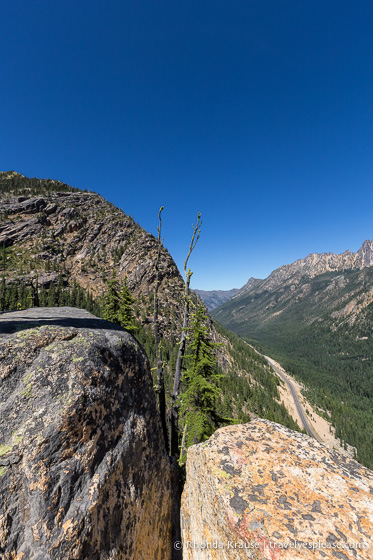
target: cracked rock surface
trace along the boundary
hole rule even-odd
[[[85,311],[69,308],[39,308],[18,312],[0,314],[0,551],[1,560],[91,559],[162,560],[170,558],[171,542],[171,489],[169,460],[165,452],[147,358],[135,339],[120,327],[96,318]]]
[[[312,438],[266,420],[256,419],[247,424],[221,428],[206,442],[189,448],[188,453],[186,482],[182,498],[181,510],[184,560],[240,559],[273,560],[319,559],[368,560],[373,559],[373,472],[341,454],[329,449]]]

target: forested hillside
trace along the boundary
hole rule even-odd
[[[353,270],[327,272],[311,277],[307,275],[292,276],[284,281],[271,286],[255,288],[239,297],[235,298],[212,312],[213,316],[235,332],[278,360],[283,367],[309,387],[307,395],[324,413],[336,428],[337,437],[357,448],[357,459],[372,469],[373,463],[373,317],[373,266],[368,266]]]

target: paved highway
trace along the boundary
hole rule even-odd
[[[300,418],[304,428],[308,434],[314,438],[318,441],[322,441],[320,439],[313,430],[300,403],[293,385],[287,378],[272,361],[272,360],[265,356],[266,359],[271,366],[281,378],[287,385],[290,390],[295,404]]]

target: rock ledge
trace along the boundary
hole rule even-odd
[[[184,560],[215,559],[223,560],[247,558],[273,560],[317,559],[368,560],[373,557],[373,472],[340,454],[332,451],[311,438],[268,421],[257,419],[248,424],[221,428],[207,442],[192,447],[188,450],[187,475],[181,508]]]
[[[147,359],[135,339],[123,329],[94,317],[85,311],[68,308],[41,308],[0,315],[0,462],[0,558],[4,560],[89,559],[163,560],[171,557],[171,477],[169,461],[165,452]]]

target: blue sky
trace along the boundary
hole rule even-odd
[[[14,169],[28,176],[56,178],[78,187],[97,191],[132,216],[146,229],[156,234],[158,209],[162,204],[165,243],[181,269],[198,210],[203,218],[201,238],[190,263],[194,272],[193,287],[203,289],[227,289],[243,285],[250,276],[265,277],[275,268],[313,252],[357,250],[365,238],[372,238],[373,178],[373,5],[371,1],[235,0],[142,1],[16,0],[0,3],[0,170]]]

